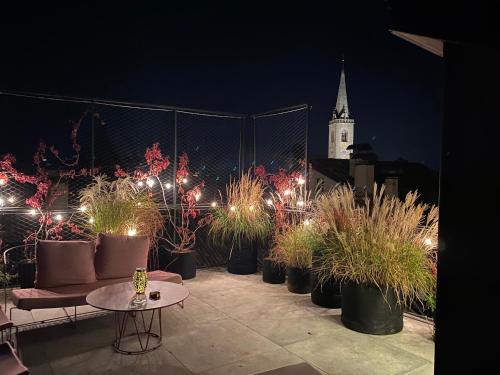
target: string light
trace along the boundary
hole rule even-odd
[[[212,207],[217,207],[217,202],[213,201],[211,204]]]
[[[144,185],[143,181],[140,181],[137,183],[138,187],[143,187]]]
[[[187,178],[183,178],[182,181],[182,183],[186,184],[188,181],[188,179]]]
[[[305,182],[304,178],[300,177],[297,179],[297,183],[300,185],[306,184],[305,183]]]
[[[147,179],[146,184],[151,188],[154,186],[155,182],[153,179]]]
[[[286,189],[284,192],[284,195],[287,196],[291,194],[291,190],[290,189]]]
[[[57,214],[55,217],[55,218],[57,221],[61,221],[63,218],[61,214]]]
[[[0,178],[0,186],[6,185],[7,183],[7,179],[5,178]]]
[[[236,212],[236,207],[234,206],[230,206],[230,211],[234,212],[235,210]]]
[[[3,206],[4,204],[4,199],[0,197],[0,206]]]
[[[430,238],[426,238],[424,241],[425,245],[430,246],[434,245],[433,244],[433,242]]]
[[[79,207],[79,211],[84,212],[88,209],[87,208],[85,205],[83,205]]]
[[[89,218],[89,223],[92,224],[94,223],[94,218],[92,217]]]
[[[142,204],[143,203],[139,202],[138,201],[137,206],[142,206]]]
[[[15,198],[12,196],[11,195],[8,199],[8,202],[12,204],[13,203],[15,202]]]
[[[304,225],[309,226],[312,222],[313,221],[309,219],[305,219],[304,221]]]
[[[267,203],[268,206],[272,206],[273,204],[273,203],[272,199],[267,199],[266,203]]]
[[[28,210],[30,211],[28,212],[31,216],[35,216],[36,214],[36,210],[34,209],[30,209],[32,210]]]
[[[166,183],[165,186],[167,189],[171,189],[172,188],[172,184],[170,183]]]
[[[254,209],[254,205],[250,205],[249,208],[252,212]]]
[[[127,233],[128,236],[135,236],[137,233],[136,229],[134,228],[130,228]]]
[[[197,193],[196,195],[195,193],[195,200],[198,201],[199,201],[199,200],[201,197],[201,193]]]
[[[301,201],[297,201],[297,206],[299,207],[303,207],[304,205],[304,201],[300,200]]]

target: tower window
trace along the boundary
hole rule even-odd
[[[344,128],[341,133],[341,141],[343,142],[347,142],[348,140],[348,133]]]
[[[334,133],[334,131],[332,131],[330,135],[330,139],[331,143],[334,143],[335,138]]]

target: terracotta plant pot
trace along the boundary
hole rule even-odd
[[[348,328],[359,332],[377,335],[385,335],[397,333],[401,331],[403,327],[403,311],[402,307],[398,302],[396,294],[392,288],[387,289],[382,288],[382,292],[377,286],[352,283],[348,283],[342,285],[342,312],[341,319],[344,325]]]
[[[276,262],[269,258],[264,258],[262,267],[263,276],[263,280],[265,283],[276,284],[280,284],[285,282],[286,278],[286,270],[285,266],[281,264]]]
[[[290,292],[300,294],[306,294],[311,292],[311,273],[310,269],[307,269],[287,266],[287,287]]]

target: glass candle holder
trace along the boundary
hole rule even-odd
[[[133,275],[133,284],[135,292],[140,295],[144,294],[147,286],[147,274],[145,268],[140,267],[142,268],[137,268]]]

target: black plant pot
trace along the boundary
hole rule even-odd
[[[323,284],[320,283],[315,272],[312,275],[312,286],[311,299],[314,304],[324,307],[329,308],[341,308],[341,290],[340,283],[333,278],[331,278]]]
[[[401,331],[403,327],[403,311],[402,307],[398,302],[397,296],[392,288],[387,289],[382,288],[382,292],[377,286],[352,283],[343,284],[342,291],[342,312],[341,319],[344,325],[348,328],[359,332],[377,335],[384,335],[397,333]]]
[[[310,269],[299,268],[293,267],[287,267],[287,287],[290,292],[300,294],[306,294],[311,292],[311,273]]]
[[[232,252],[228,261],[228,271],[229,273],[242,275],[253,274],[257,272],[257,252],[256,248],[250,244],[241,244],[241,246],[235,246],[232,251]]]
[[[286,276],[286,270],[285,266],[281,264],[276,262],[269,258],[264,258],[262,267],[263,276],[263,280],[265,283],[276,284],[280,284],[285,282]]]
[[[166,266],[166,270],[170,272],[176,273],[181,275],[183,280],[191,279],[196,277],[196,255],[195,251],[189,250],[191,251],[182,252],[167,250],[168,258],[168,262]]]
[[[18,264],[18,276],[20,287],[21,289],[28,288],[32,288],[35,286],[36,264],[35,262],[30,262],[26,261]]]

